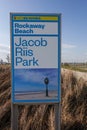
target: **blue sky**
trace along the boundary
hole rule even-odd
[[[82,61],[86,62],[87,60],[87,0],[82,0],[84,1],[78,0],[39,0],[1,0],[0,3],[0,59],[6,60],[6,55],[9,53],[10,49],[10,18],[9,13],[12,12],[22,12],[27,13],[25,12],[34,13],[61,13],[62,15],[62,61],[65,62],[70,62],[68,61],[74,62],[78,62]]]
[[[57,69],[15,69],[14,76],[15,83],[14,86],[15,91],[38,91],[45,90],[46,86],[44,82],[44,80],[47,76],[49,80],[49,84],[48,85],[50,90],[58,90],[58,73]]]

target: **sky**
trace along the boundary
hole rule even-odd
[[[34,13],[61,13],[62,15],[62,30],[61,47],[62,47],[61,52],[61,58],[62,62],[87,62],[87,0],[49,0],[51,1],[47,0],[1,0],[0,3],[0,59],[2,59],[5,61],[6,61],[6,57],[10,52],[10,12],[15,12]]]
[[[40,91],[44,90],[45,92],[46,86],[44,82],[44,79],[47,77],[49,80],[48,89],[51,90],[58,90],[58,73],[57,69],[15,69],[14,76],[15,83],[14,84],[14,89],[16,92],[19,91]]]

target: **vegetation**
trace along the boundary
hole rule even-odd
[[[61,78],[62,97],[61,108],[61,130],[86,130],[87,128],[86,116],[87,110],[87,81],[85,81],[82,77],[79,79],[78,79],[73,75],[72,71],[62,71]],[[24,105],[19,105],[19,130],[55,130],[54,127],[54,105],[46,105],[42,104],[44,105],[30,105],[32,106]],[[11,73],[11,69],[9,65],[3,65],[5,66],[0,66],[0,130],[11,130]]]
[[[61,67],[67,69],[73,70],[81,72],[87,72],[87,63],[62,63]]]

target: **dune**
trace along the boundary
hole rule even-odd
[[[67,70],[62,69],[61,78],[61,130],[86,130],[87,128],[87,116],[86,118],[87,112],[87,74],[85,73],[80,73],[75,71]],[[18,130],[55,130],[54,124],[54,105],[48,105],[43,104],[39,105],[19,105],[18,108],[19,115],[18,120]],[[11,130],[11,70],[10,66],[6,65],[4,66],[0,66],[0,130]]]

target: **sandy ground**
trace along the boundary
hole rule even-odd
[[[27,93],[19,94],[15,94],[15,100],[41,100],[45,99],[43,100],[50,99],[54,99],[52,100],[59,98],[57,97],[58,95],[57,91],[52,91],[54,92],[49,92],[47,97],[45,92],[37,92],[29,93],[31,92]]]
[[[83,78],[86,82],[87,80],[87,72],[82,72],[74,71],[66,69],[63,69],[62,67],[61,71],[62,73],[66,72],[65,73],[69,72],[73,73],[74,76],[78,79]]]

